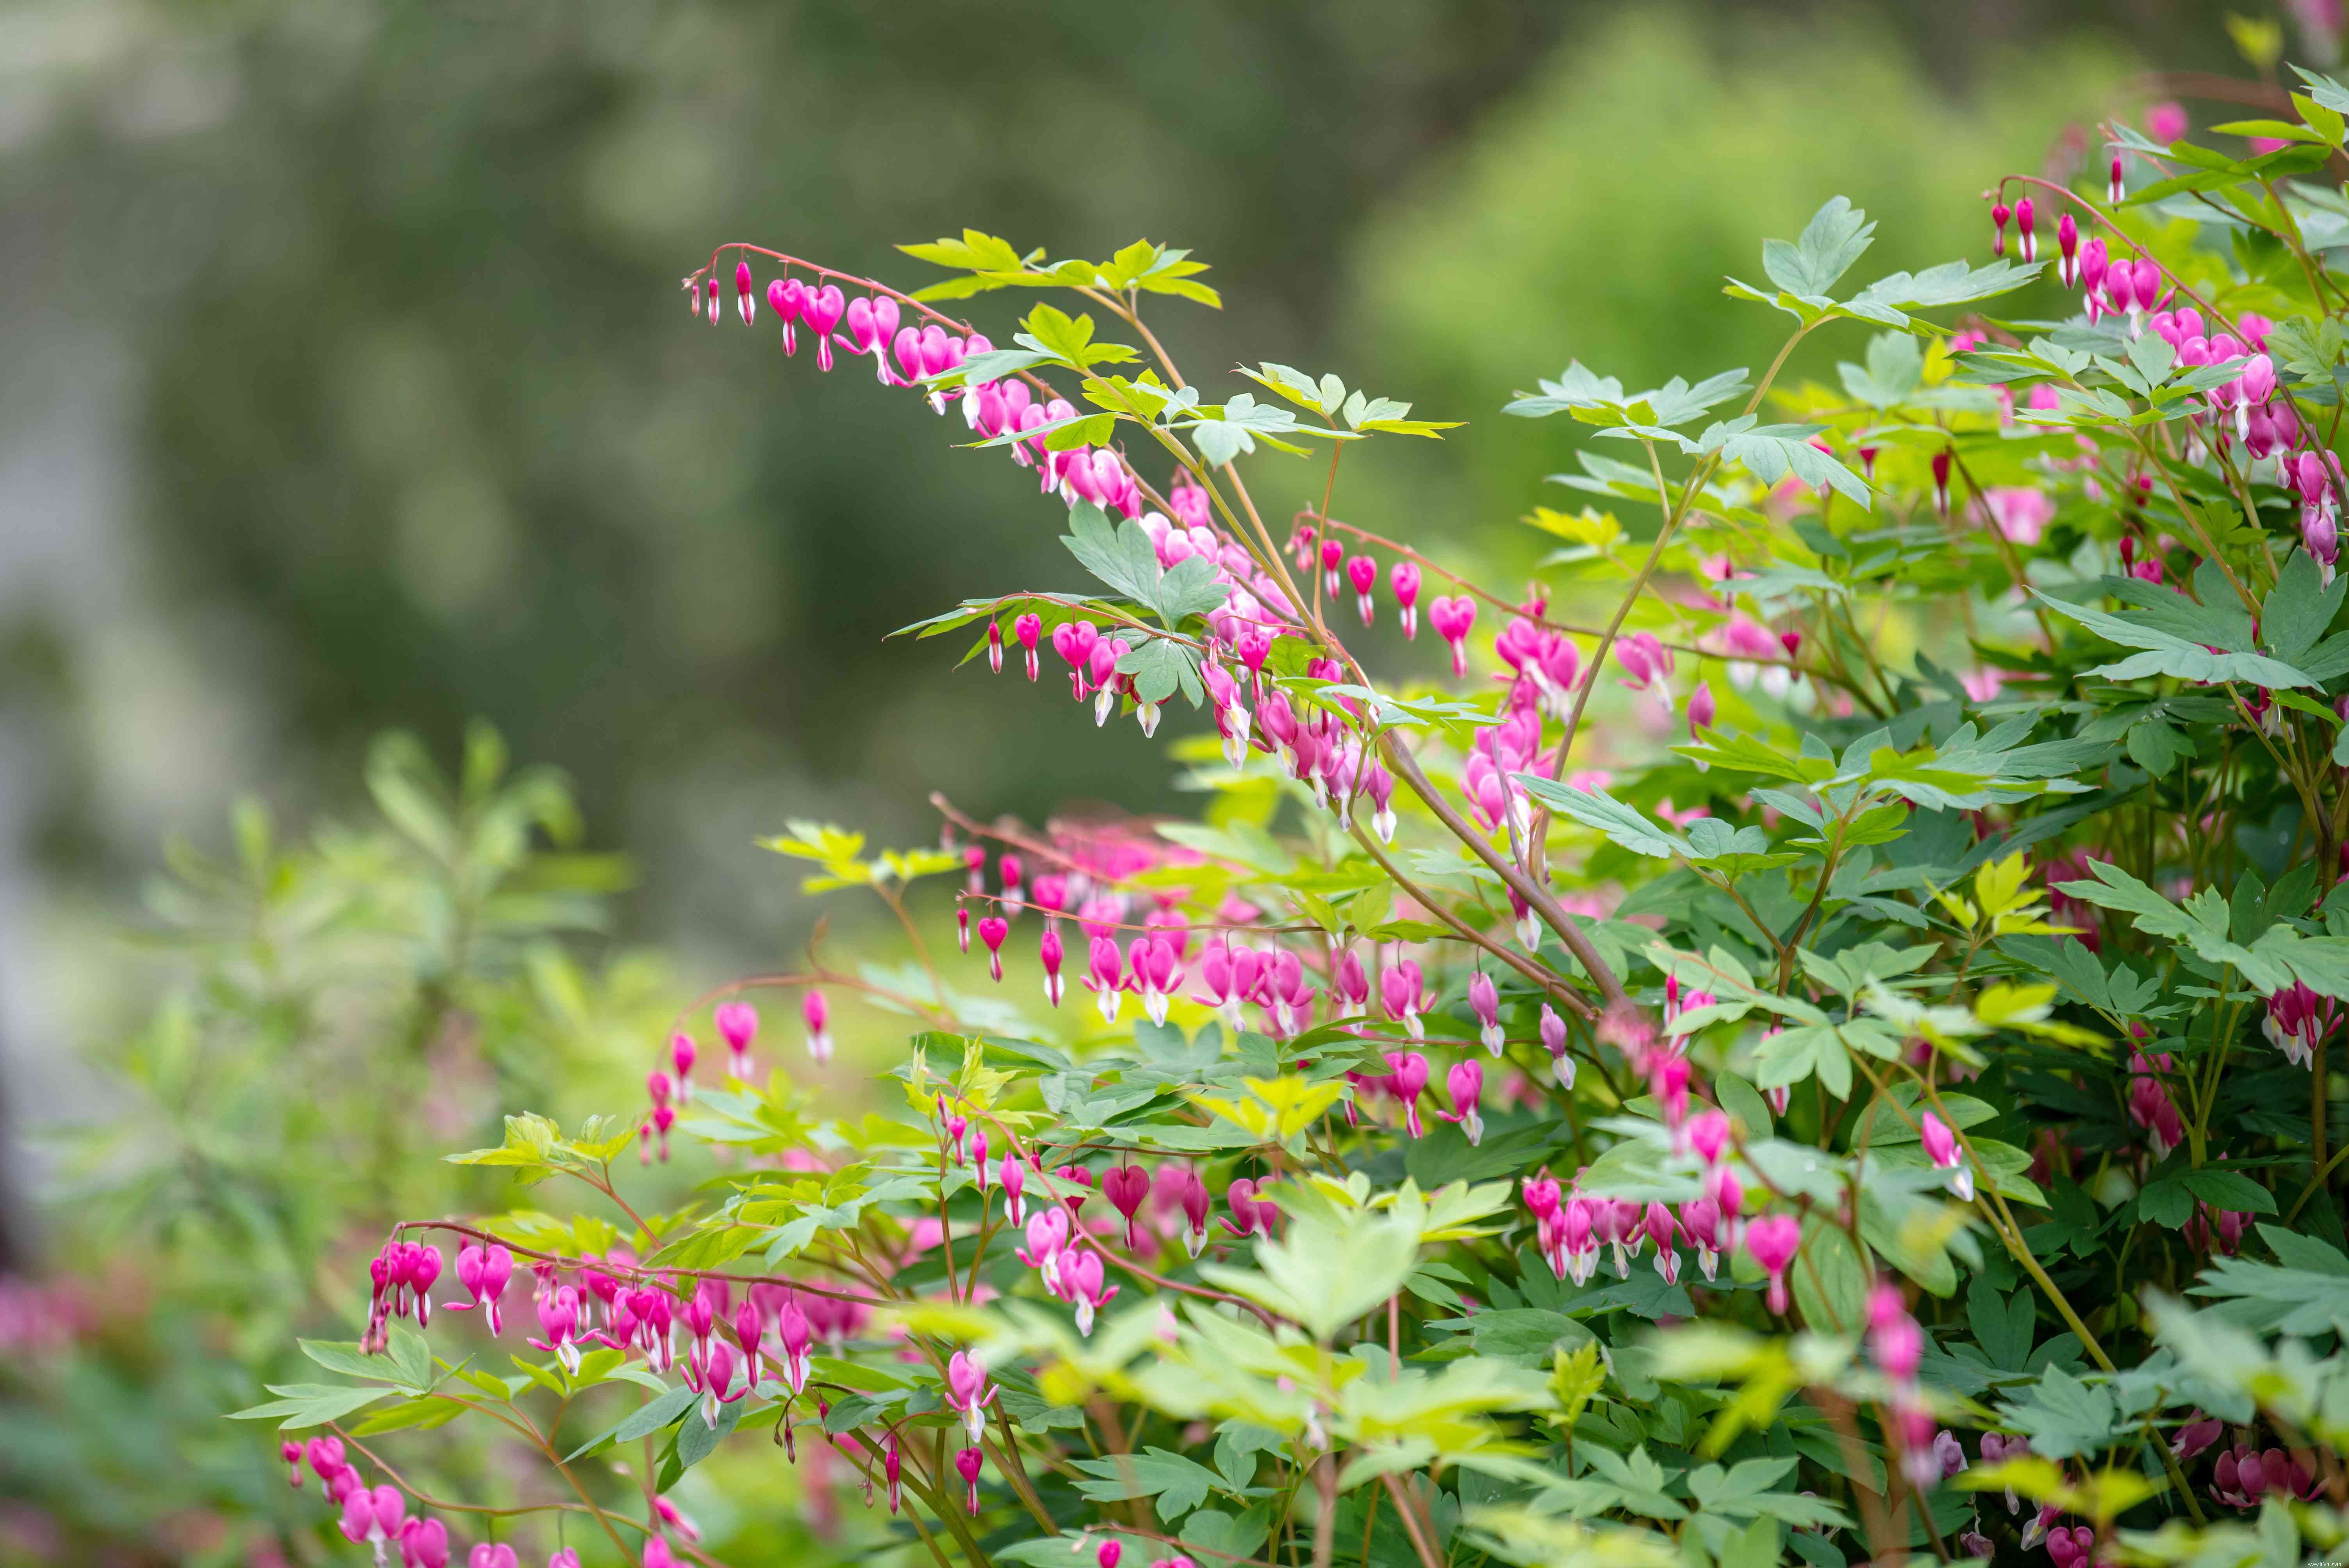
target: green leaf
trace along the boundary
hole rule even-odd
[[[280,1418],[280,1430],[293,1430],[333,1422],[389,1396],[396,1390],[387,1387],[360,1388],[343,1385],[296,1384],[267,1387],[267,1391],[279,1397],[276,1400],[232,1413],[228,1419]]]
[[[708,1457],[735,1428],[742,1412],[742,1402],[719,1405],[717,1424],[713,1426],[700,1418],[698,1412],[689,1411],[679,1424],[675,1445],[675,1454],[679,1470],[688,1470]]]
[[[1866,511],[1872,507],[1872,491],[1866,482],[1837,459],[1811,444],[1810,438],[1822,428],[1811,425],[1756,425],[1754,414],[1709,427],[1697,442],[1699,451],[1719,451],[1725,459],[1742,464],[1764,485],[1774,486],[1790,475],[1817,491],[1832,489]]]
[[[1277,435],[1307,430],[1289,409],[1257,403],[1250,393],[1235,394],[1219,410],[1203,409],[1197,418],[1177,423],[1175,428],[1186,431],[1210,466],[1222,467],[1241,454],[1254,451],[1257,437],[1278,449],[1298,454],[1303,449],[1274,438]],[[1316,427],[1310,433],[1329,435]]]
[[[2272,1193],[2251,1178],[2238,1171],[2208,1168],[2184,1171],[2178,1178],[2194,1196],[2216,1210],[2271,1215],[2278,1212]]]
[[[1716,818],[1702,817],[1685,824],[1691,863],[1733,879],[1802,861],[1806,857],[1798,852],[1772,851],[1765,830],[1758,826],[1735,827]]]
[[[1756,1085],[1764,1089],[1785,1088],[1816,1075],[1824,1088],[1838,1099],[1848,1099],[1853,1079],[1847,1045],[1843,1032],[1832,1025],[1819,1024],[1787,1026],[1760,1042],[1753,1060]]]
[[[1230,595],[1230,583],[1216,580],[1216,566],[1204,557],[1195,555],[1179,562],[1173,569],[1161,574],[1153,605],[1170,630],[1188,616],[1204,616],[1221,606]]]
[[[1161,574],[1154,547],[1138,523],[1129,519],[1121,526],[1112,523],[1102,508],[1092,502],[1081,502],[1071,511],[1071,533],[1062,537],[1062,543],[1090,573],[1125,597],[1143,605],[1154,605]]]
[[[944,238],[930,243],[900,244],[897,248],[905,254],[942,266],[977,272],[1017,272],[1023,266],[1020,255],[1007,241],[968,228],[959,239]]]
[[[1638,811],[1602,791],[1585,791],[1535,774],[1520,773],[1512,776],[1515,782],[1556,813],[1599,830],[1619,845],[1645,856],[1662,859],[1689,851],[1686,843],[1656,826]]]
[[[1815,213],[1797,242],[1767,241],[1762,252],[1764,273],[1781,288],[1797,296],[1824,296],[1871,244],[1875,225],[1844,196],[1832,197]]]
[[[2058,891],[2085,902],[2129,913],[2137,928],[2155,936],[2187,942],[2199,955],[2212,963],[2233,965],[2250,983],[2267,992],[2290,985],[2292,972],[2269,953],[2249,950],[2230,940],[2230,915],[2225,900],[2213,889],[2200,889],[2181,909],[2127,872],[2106,861],[2091,860],[2086,864],[2095,880],[2058,883]],[[2264,936],[2260,946],[2271,947]]]
[[[1271,1510],[1268,1504],[1259,1502],[1236,1516],[1218,1510],[1202,1509],[1191,1513],[1180,1532],[1181,1541],[1216,1559],[1254,1558],[1270,1534]]]
[[[1467,1333],[1477,1355],[1510,1360],[1525,1366],[1547,1367],[1557,1348],[1571,1350],[1595,1338],[1590,1330],[1577,1318],[1547,1307],[1522,1307],[1483,1310],[1464,1318],[1439,1319],[1430,1325],[1431,1328],[1456,1327]]]
[[[2331,1257],[2311,1255],[2308,1249],[2323,1245],[2302,1237],[2308,1246],[2277,1250],[2287,1261],[2283,1266],[2261,1263],[2242,1256],[2215,1258],[2189,1294],[2220,1302],[2209,1314],[2240,1329],[2259,1334],[2281,1333],[2303,1337],[2323,1333],[2349,1334],[2349,1288],[2344,1288],[2344,1273],[2333,1264],[2340,1254],[2325,1247]],[[2289,1235],[2280,1227],[2259,1227],[2274,1245],[2274,1235]]]
[[[2030,1290],[2019,1290],[2010,1298],[2002,1298],[1985,1277],[1977,1275],[1968,1293],[1968,1320],[1977,1340],[1995,1368],[2015,1371],[2024,1369],[2035,1338],[2035,1305]]]
[[[1200,1265],[1201,1275],[1224,1288],[1247,1295],[1300,1324],[1325,1344],[1342,1327],[1393,1295],[1415,1266],[1418,1230],[1410,1217],[1357,1211],[1345,1213],[1335,1224],[1301,1212],[1291,1217],[1287,1233],[1279,1240],[1259,1240],[1254,1247],[1257,1272],[1221,1265]]]
[[[1852,1522],[1834,1505],[1816,1498],[1771,1491],[1794,1469],[1796,1460],[1787,1457],[1746,1460],[1727,1470],[1712,1463],[1689,1473],[1684,1483],[1704,1514],[1736,1520],[1765,1516],[1804,1528],[1848,1528]]]
[[[2158,675],[2208,684],[2230,682],[2276,689],[2319,686],[2318,682],[2302,671],[2274,659],[2249,653],[2213,653],[2206,646],[2150,625],[2140,624],[2102,611],[2053,598],[2033,588],[2033,596],[2057,613],[2124,646],[2146,650],[2116,664],[2103,665],[2088,672],[2121,681]]]
[[[1115,666],[1118,672],[1133,676],[1137,700],[1156,705],[1167,701],[1179,687],[1196,706],[1204,696],[1204,689],[1191,650],[1180,644],[1162,637],[1151,637],[1122,656]]]
[[[1627,396],[1619,379],[1598,377],[1576,360],[1555,380],[1540,379],[1540,396],[1521,395],[1505,407],[1503,412],[1525,418],[1542,418],[1565,410],[1581,422],[1601,426],[1609,433],[1669,435],[1671,428],[1691,421],[1713,407],[1747,390],[1744,367],[1715,375],[1692,386],[1677,376],[1659,387]]]
[[[1703,762],[1710,767],[1815,784],[1832,776],[1835,770],[1832,760],[1809,757],[1793,758],[1775,750],[1753,735],[1715,730],[1707,731],[1705,743],[1673,748],[1678,754]]]
[[[612,1428],[565,1456],[566,1464],[608,1445],[633,1441],[674,1425],[684,1413],[692,1408],[698,1398],[691,1388],[680,1386],[671,1388],[627,1415]]]
[[[391,1430],[407,1429],[431,1429],[450,1423],[467,1412],[469,1405],[457,1399],[439,1396],[407,1400],[363,1418],[350,1429],[352,1436],[363,1438]]]
[[[1071,1461],[1074,1468],[1095,1479],[1076,1482],[1080,1493],[1094,1502],[1151,1498],[1161,1523],[1171,1523],[1203,1504],[1211,1490],[1222,1490],[1223,1479],[1205,1466],[1184,1456],[1153,1445],[1140,1453]]]
[[[933,377],[924,377],[925,383],[945,387],[976,385],[1011,377],[1036,365],[1053,362],[1055,356],[1034,349],[995,349],[968,356],[963,362]],[[941,290],[955,288],[963,279],[933,287]],[[926,290],[914,297],[957,297],[934,294]],[[1033,429],[1020,434],[1033,436]]]
[[[2045,267],[2004,260],[1975,267],[1962,261],[1951,261],[1914,274],[1904,272],[1890,273],[1868,284],[1847,307],[1852,315],[1898,326],[1907,321],[1907,311],[1971,303],[2013,291],[2038,279]]]
[[[1723,1071],[1713,1074],[1713,1088],[1716,1103],[1742,1125],[1747,1136],[1766,1136],[1775,1124],[1766,1101],[1755,1087],[1734,1073]]]
[[[2280,573],[2278,581],[2262,603],[2261,632],[2269,649],[2277,658],[2292,664],[2319,643],[2339,612],[2344,594],[2349,593],[2349,575],[2336,575],[2329,585],[2323,584],[2318,565],[2304,550],[2295,549]]]
[[[1253,371],[1243,366],[1239,372],[1299,407],[1334,418],[1346,401],[1346,387],[1334,376],[1326,376],[1318,380],[1294,367],[1267,361]]]
[[[1109,412],[1096,415],[1080,417],[1057,423],[1050,428],[1044,438],[1044,446],[1048,451],[1063,452],[1105,445],[1112,438],[1117,422],[1116,417]]]
[[[1455,1181],[1481,1181],[1522,1171],[1558,1140],[1556,1127],[1541,1123],[1486,1136],[1480,1144],[1471,1145],[1454,1123],[1436,1123],[1423,1139],[1410,1141],[1405,1148],[1405,1171],[1426,1191],[1433,1191]]]
[[[2180,1229],[2192,1215],[2194,1196],[2181,1181],[2172,1176],[2148,1181],[2137,1195],[2137,1212],[2141,1222],[2173,1230]]]
[[[1826,1215],[1814,1214],[1805,1222],[1801,1252],[1787,1272],[1794,1296],[1806,1325],[1819,1333],[1857,1335],[1867,1326],[1866,1298],[1869,1279],[1847,1234]]]
[[[1038,304],[1022,323],[1027,331],[1015,335],[1015,341],[1048,354],[1073,366],[1083,367],[1096,364],[1122,362],[1135,357],[1135,351],[1128,346],[1093,343],[1094,324],[1089,315],[1070,316],[1048,304]]]
[[[720,1223],[690,1229],[644,1260],[647,1267],[701,1270],[717,1270],[771,1237],[768,1227]]]
[[[2157,717],[2149,717],[2134,724],[2127,732],[2126,748],[2131,759],[2155,778],[2166,777],[2180,759],[2198,755],[2190,735]]]
[[[329,1370],[357,1377],[396,1383],[413,1389],[428,1388],[432,1381],[428,1362],[420,1377],[413,1366],[405,1366],[389,1356],[367,1356],[356,1343],[297,1340],[297,1346],[308,1358]]]
[[[527,1113],[504,1117],[505,1139],[501,1146],[444,1156],[447,1162],[471,1165],[516,1167],[526,1185],[547,1178],[565,1167],[557,1124],[542,1116]]]
[[[2117,1414],[2112,1395],[2103,1387],[2091,1387],[2061,1368],[2050,1365],[2023,1403],[2007,1405],[2002,1412],[2007,1422],[2029,1436],[2034,1454],[2054,1460],[2093,1454],[2109,1444],[2118,1434]]]

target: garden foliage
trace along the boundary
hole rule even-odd
[[[1085,587],[988,593],[905,629],[964,661],[1166,734],[1197,820],[1020,825],[945,813],[943,845],[883,852],[843,828],[794,820],[765,846],[905,923],[902,954],[864,962],[814,944],[801,966],[725,988],[645,1042],[648,1101],[566,1120],[516,1105],[502,1143],[450,1158],[514,1181],[464,1215],[409,1210],[376,1255],[364,1330],[240,1415],[278,1427],[345,1536],[433,1568],[461,1541],[647,1563],[721,1558],[669,1495],[720,1447],[771,1446],[761,1485],[866,1497],[827,1530],[936,1563],[1458,1563],[1846,1562],[1920,1553],[2289,1563],[2349,1532],[2342,1136],[2329,1062],[2349,981],[2346,580],[2336,573],[2349,208],[2339,187],[2349,88],[2304,74],[2292,119],[2216,127],[2248,155],[2122,128],[2073,183],[2013,176],[1994,190],[1994,259],[1876,275],[1867,215],[1837,198],[1726,287],[1788,328],[1767,367],[1701,366],[1645,390],[1572,362],[1503,409],[1586,438],[1529,521],[1558,541],[1525,592],[1465,582],[1430,529],[1373,532],[1343,482],[1357,443],[1443,438],[1450,425],[1332,373],[1268,363],[1194,383],[1165,347],[1174,310],[1219,304],[1198,260],[1156,243],[1061,262],[978,232],[905,249],[947,277],[911,294],[745,244],[686,280],[695,317],[781,326],[779,373],[868,372],[980,462],[1025,468]],[[794,1079],[796,1052],[828,1057],[834,1007],[893,1026],[888,1110],[852,1119]],[[477,1429],[538,1456],[453,1498],[409,1483],[414,1460]],[[1290,519],[1264,516],[1249,477],[1306,462],[1319,500]],[[1019,301],[1002,347],[951,313]],[[1825,384],[1784,370],[1815,338],[1845,356]],[[676,1158],[698,1185],[645,1187],[644,1161]]]

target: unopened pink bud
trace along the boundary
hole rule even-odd
[[[1692,738],[1699,732],[1713,727],[1717,714],[1716,703],[1708,682],[1701,680],[1692,692],[1687,704],[1686,712]]]

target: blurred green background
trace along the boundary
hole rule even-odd
[[[145,1006],[191,971],[128,951],[117,934],[169,833],[231,857],[226,805],[241,792],[270,802],[286,836],[320,813],[362,818],[367,743],[400,725],[452,768],[466,719],[490,719],[518,758],[569,776],[594,849],[626,850],[636,874],[607,910],[607,941],[659,947],[695,985],[790,952],[812,918],[790,868],[750,844],[790,815],[843,820],[894,843],[929,839],[933,788],[976,814],[1174,806],[1152,746],[1040,690],[883,634],[971,593],[1077,582],[1031,480],[854,369],[823,378],[759,332],[688,323],[675,284],[721,240],[746,239],[910,283],[926,273],[889,247],[974,225],[1059,255],[1102,253],[1140,234],[1194,249],[1227,308],[1164,307],[1160,331],[1195,379],[1264,358],[1324,370],[1468,426],[1440,446],[1387,441],[1341,486],[1340,514],[1495,572],[1521,575],[1539,542],[1514,525],[1569,449],[1559,426],[1500,419],[1499,404],[1575,357],[1636,385],[1766,359],[1780,319],[1718,291],[1837,191],[1880,219],[1878,271],[1985,253],[1980,190],[2002,170],[2070,169],[2100,116],[2140,113],[2145,66],[2238,70],[2218,7],[2142,0],[1629,6],[1507,0],[818,5],[18,0],[0,9],[0,1092],[11,1127],[0,1271],[61,1263],[95,1276],[108,1242],[35,1217],[57,1123],[135,1125],[140,1092],[75,1064],[78,1045],[129,1037]],[[102,1501],[59,1499],[8,1461],[0,1559],[47,1560],[43,1520],[105,1533]],[[248,1533],[199,1531],[201,1550],[119,1521],[121,1561],[246,1558]],[[626,1040],[574,1064],[620,1096],[641,1067]],[[393,960],[404,1006],[436,1007],[429,964]],[[191,1484],[155,1506],[235,1513],[234,1491]],[[1317,474],[1273,469],[1263,488],[1294,502]],[[1012,307],[999,294],[972,312],[1002,342]]]

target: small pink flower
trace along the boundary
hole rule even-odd
[[[1043,990],[1050,1005],[1057,1008],[1062,1000],[1065,988],[1061,970],[1064,956],[1062,941],[1049,921],[1040,938],[1040,962],[1044,973]],[[1039,878],[1040,890],[1044,882],[1053,879]]]
[[[1257,1233],[1270,1236],[1273,1218],[1278,1212],[1277,1205],[1258,1196],[1260,1184],[1244,1177],[1228,1183],[1226,1201],[1231,1215],[1223,1222],[1235,1236],[1243,1237]]]
[[[1717,707],[1708,682],[1700,680],[1692,692],[1686,706],[1686,715],[1692,738],[1697,738],[1700,732],[1713,726],[1717,714]]]
[[[1454,1065],[1447,1074],[1446,1088],[1454,1108],[1454,1111],[1438,1113],[1441,1119],[1458,1124],[1472,1146],[1481,1142],[1483,1125],[1479,1110],[1483,1082],[1483,1068],[1472,1058]]]
[[[1424,1056],[1415,1052],[1389,1054],[1387,1059],[1390,1068],[1389,1083],[1395,1097],[1403,1103],[1407,1130],[1413,1140],[1423,1136],[1417,1101],[1424,1089],[1429,1075],[1429,1066]]]
[[[1418,622],[1416,604],[1421,587],[1421,573],[1416,565],[1409,562],[1397,562],[1390,571],[1390,586],[1398,606],[1401,626],[1407,639],[1415,639]]]
[[[2297,982],[2268,997],[2266,1016],[2262,1021],[2262,1032],[2292,1065],[2312,1069],[2316,1049],[2332,1029],[2337,1005],[2320,996],[2303,984]]]
[[[1544,1047],[1552,1058],[1554,1070],[1561,1086],[1570,1089],[1574,1085],[1576,1071],[1575,1062],[1568,1053],[1568,1038],[1564,1019],[1547,1003],[1543,1003],[1539,1016],[1539,1033]]]
[[[1126,1246],[1131,1250],[1137,1244],[1136,1216],[1151,1191],[1152,1182],[1149,1173],[1138,1166],[1129,1164],[1112,1168],[1102,1176],[1100,1191],[1126,1222]]]
[[[1785,1276],[1801,1244],[1801,1223],[1790,1214],[1769,1214],[1754,1219],[1745,1226],[1744,1241],[1747,1253],[1768,1277],[1767,1303],[1773,1313],[1785,1314],[1790,1303]]]
[[[2171,1439],[2169,1446],[2172,1454],[2181,1464],[2189,1461],[2214,1444],[2224,1432],[2224,1423],[2219,1419],[2204,1418],[2191,1422],[2180,1428]]]
[[[750,1048],[756,1037],[760,1020],[755,1006],[742,1000],[719,1004],[713,1011],[713,1023],[729,1048],[734,1077],[748,1077]]]
[[[1490,975],[1480,970],[1471,979],[1468,994],[1471,1007],[1479,1023],[1480,1041],[1495,1058],[1502,1054],[1506,1040],[1499,1021],[1497,990]]]
[[[1896,1381],[1906,1382],[1914,1377],[1923,1352],[1923,1331],[1909,1312],[1900,1289],[1889,1284],[1879,1284],[1872,1289],[1868,1299],[1870,1348],[1879,1367]]]
[[[1920,1119],[1921,1141],[1925,1151],[1936,1168],[1950,1172],[1949,1184],[1951,1191],[1963,1202],[1971,1202],[1973,1196],[1972,1170],[1965,1159],[1954,1133],[1934,1112],[1927,1110]]]
[[[1098,1310],[1119,1294],[1121,1287],[1106,1284],[1102,1255],[1097,1251],[1071,1246],[1062,1253],[1060,1264],[1061,1278],[1075,1310],[1075,1322],[1081,1335],[1090,1336]]]
[[[1687,1144],[1709,1170],[1718,1165],[1730,1140],[1731,1123],[1727,1113],[1713,1109],[1692,1118],[1686,1123],[1683,1132]]]
[[[1372,624],[1375,618],[1374,591],[1379,573],[1376,562],[1368,555],[1356,555],[1346,562],[1346,572],[1349,582],[1355,590],[1358,613],[1365,627]]]
[[[828,1030],[828,1003],[822,990],[810,988],[802,999],[802,1011],[807,1032],[807,1046],[811,1058],[819,1064],[829,1062],[833,1053],[833,1040]]]
[[[2016,544],[2029,546],[2038,544],[2054,511],[2054,500],[2044,490],[2026,487],[1992,487],[1983,492],[1983,499],[1995,526],[2003,537]]]
[[[1124,976],[1124,955],[1114,939],[1106,935],[1095,935],[1090,941],[1088,970],[1083,984],[1096,993],[1098,1006],[1105,1023],[1114,1023],[1121,1008]]]
[[[947,1369],[947,1407],[960,1416],[970,1443],[977,1444],[985,1427],[985,1407],[993,1402],[997,1391],[989,1383],[983,1367],[967,1352],[957,1350],[950,1359]]]
[[[988,950],[990,977],[999,984],[1003,978],[1001,949],[1009,929],[1009,923],[999,915],[990,915],[978,922],[978,935]]]
[[[973,1517],[979,1512],[978,1479],[984,1463],[982,1451],[975,1446],[958,1449],[955,1457],[956,1470],[967,1483],[967,1509]]]
[[[444,1304],[447,1311],[466,1311],[482,1308],[492,1336],[502,1333],[501,1298],[513,1272],[514,1261],[511,1250],[501,1244],[467,1244],[459,1250],[455,1271],[459,1284],[472,1297],[469,1302]]]
[[[1727,1249],[1726,1228],[1722,1222],[1720,1206],[1711,1198],[1698,1197],[1682,1204],[1679,1215],[1680,1227],[1696,1251],[1700,1266],[1707,1282],[1715,1280],[1719,1254]]]
[[[1673,656],[1651,633],[1637,633],[1619,638],[1615,645],[1615,658],[1624,672],[1623,686],[1637,691],[1655,690],[1669,703],[1668,678],[1673,666]]]
[[[1032,683],[1040,677],[1039,644],[1041,634],[1041,621],[1039,615],[1030,613],[1022,614],[1014,621],[1014,634],[1023,651],[1026,675]]]
[[[1413,1041],[1424,1038],[1421,1012],[1425,1005],[1421,967],[1415,961],[1405,959],[1392,965],[1381,975],[1381,995],[1386,1014],[1390,1018],[1402,1022]]]
[[[1477,617],[1477,605],[1472,598],[1464,594],[1452,597],[1440,596],[1431,602],[1429,607],[1429,623],[1451,650],[1455,678],[1467,674],[1467,639]]]
[[[806,291],[802,296],[801,315],[816,340],[819,369],[828,373],[833,367],[833,329],[841,322],[847,307],[843,291],[835,284],[827,284]]]
[[[1676,1244],[1680,1227],[1671,1210],[1660,1201],[1652,1201],[1647,1205],[1643,1227],[1645,1235],[1657,1247],[1656,1270],[1670,1284],[1676,1284],[1680,1267],[1680,1260]]]
[[[2085,1568],[2093,1561],[2095,1544],[2095,1532],[2086,1524],[2067,1528],[2058,1526],[2050,1532],[2045,1543],[2048,1555],[2055,1568]]]

